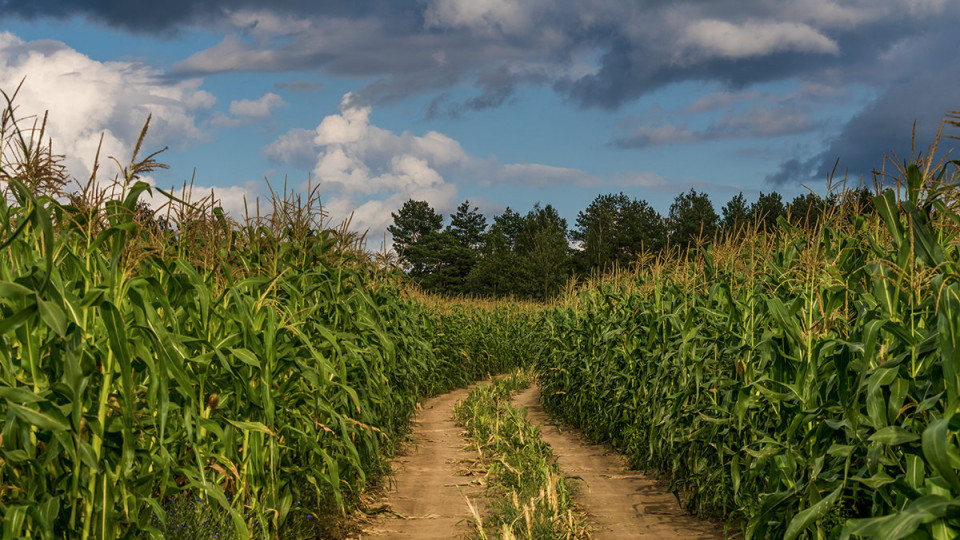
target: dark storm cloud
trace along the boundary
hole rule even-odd
[[[28,19],[45,17],[66,18],[77,16],[88,17],[108,25],[140,31],[167,33],[182,25],[201,23],[217,19],[229,12],[246,9],[264,9],[264,3],[258,0],[31,0],[0,0],[0,16],[17,16]],[[349,0],[326,0],[319,2],[308,0],[271,0],[269,9],[283,14],[314,15],[346,17],[360,17],[376,13],[382,15],[400,15],[411,8],[411,4],[386,0],[367,0],[360,2]]]
[[[757,106],[729,113],[716,122],[703,129],[689,129],[683,125],[666,124],[657,126],[635,126],[628,134],[614,139],[613,145],[624,149],[649,147],[673,144],[748,138],[771,138],[810,132],[824,125],[813,119],[806,110],[793,110],[782,103],[769,107]]]
[[[551,78],[541,70],[531,69],[520,72],[514,71],[503,65],[492,68],[484,69],[476,78],[475,83],[481,90],[480,94],[457,103],[451,99],[448,93],[443,93],[432,100],[428,107],[427,114],[428,119],[443,117],[458,118],[471,111],[480,111],[500,107],[516,94],[518,87],[523,86],[537,86],[546,84]]]
[[[809,180],[815,164],[811,160],[803,161],[793,158],[782,163],[776,172],[766,176],[766,182],[777,186],[794,183],[802,183]]]
[[[83,16],[114,26],[149,32],[171,32],[184,25],[218,29],[228,34],[223,42],[178,64],[176,69],[186,75],[233,71],[290,71],[320,68],[332,75],[380,78],[367,93],[375,100],[446,88],[474,75],[482,94],[455,109],[478,110],[501,105],[519,85],[551,85],[581,106],[614,109],[649,92],[682,81],[715,81],[737,88],[784,78],[825,76],[832,69],[845,78],[860,74],[862,83],[883,75],[870,71],[879,56],[901,40],[942,27],[955,29],[958,7],[950,3],[940,11],[915,7],[936,2],[905,0],[880,4],[858,0],[836,3],[826,0],[794,2],[720,0],[712,2],[597,2],[582,0],[395,0],[354,1],[275,0],[267,4],[253,0],[21,0],[0,0],[0,17]],[[596,64],[590,73],[573,68],[583,55]],[[485,74],[501,70],[505,62],[514,67],[501,73],[499,81],[484,81]],[[525,69],[541,70],[543,77],[523,79]],[[289,17],[280,23],[268,21],[270,17]]]
[[[895,154],[901,160],[908,159],[912,148],[914,152],[925,151],[934,140],[946,113],[960,108],[960,56],[957,52],[955,36],[951,33],[928,35],[911,50],[891,59],[887,69],[893,70],[898,79],[882,90],[879,96],[851,119],[836,136],[831,138],[823,152],[801,163],[794,159],[784,162],[776,172],[767,177],[767,181],[780,184],[791,182],[795,183],[828,178],[836,166],[836,175],[858,181],[861,177],[868,183],[872,181],[872,171],[882,169],[885,154],[891,157]],[[940,141],[940,154],[958,146],[957,140],[945,138]],[[916,122],[916,141],[911,140]],[[910,63],[906,58],[922,59]]]
[[[230,71],[319,72],[327,76],[360,78],[372,81],[355,96],[370,103],[400,99],[416,94],[435,95],[427,115],[454,117],[501,106],[525,86],[552,87],[576,106],[613,110],[675,83],[697,81],[739,90],[768,81],[823,81],[834,87],[865,86],[875,89],[880,98],[859,113],[808,167],[787,166],[771,175],[771,181],[784,182],[808,170],[822,175],[839,155],[851,171],[868,171],[889,147],[903,148],[914,118],[932,131],[946,109],[960,107],[956,94],[960,2],[932,0],[808,0],[789,2],[774,0],[655,1],[579,0],[274,0],[267,4],[253,0],[0,0],[0,18],[81,17],[137,32],[173,34],[181,27],[201,27],[225,34],[222,42],[174,64],[171,76],[185,78]],[[628,149],[669,141],[688,142],[746,136],[773,136],[825,128],[809,116],[772,124],[742,121],[698,131],[679,125],[654,134],[643,130],[621,136],[615,144]],[[454,101],[449,89],[466,83],[478,89],[473,97]]]
[[[834,160],[840,158],[840,170],[848,170],[853,175],[867,175],[874,169],[880,169],[884,154],[896,154],[901,160],[909,158],[912,146],[916,151],[924,151],[933,142],[943,117],[948,111],[960,109],[960,66],[956,65],[949,70],[925,74],[893,87],[851,120],[825,151],[816,160],[818,177],[826,177],[832,169]],[[941,150],[955,146],[955,141],[944,139]],[[916,122],[916,140],[911,144],[914,122]]]

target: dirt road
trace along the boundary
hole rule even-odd
[[[514,396],[513,405],[527,408],[527,417],[541,427],[542,439],[551,446],[563,473],[572,479],[571,485],[579,485],[580,489],[575,498],[577,504],[587,515],[591,536],[596,539],[682,539],[686,540],[724,538],[722,532],[713,524],[698,519],[686,513],[678,504],[673,495],[658,487],[655,480],[627,467],[625,458],[606,446],[590,444],[573,428],[564,425],[560,430],[545,412],[539,402],[539,390],[534,386]]]
[[[393,460],[394,478],[384,500],[374,506],[390,508],[365,524],[359,539],[452,539],[468,537],[475,528],[464,495],[478,503],[478,511],[485,513],[479,500],[483,490],[469,472],[471,463],[478,458],[453,421],[453,408],[456,402],[466,397],[469,389],[462,389],[427,400],[412,423],[413,443],[405,454]],[[580,489],[575,499],[579,508],[587,514],[591,537],[597,539],[677,539],[690,540],[723,538],[722,532],[713,524],[696,519],[682,510],[673,496],[657,486],[656,480],[628,468],[623,457],[604,446],[586,443],[573,428],[558,429],[539,405],[537,388],[533,387],[513,397],[513,405],[527,408],[528,419],[541,426],[543,438],[552,448],[562,470]]]
[[[468,473],[470,462],[479,458],[475,451],[464,450],[468,441],[460,435],[462,430],[453,422],[453,406],[468,395],[468,389],[462,389],[427,400],[412,423],[413,442],[405,455],[395,458],[392,463],[395,476],[385,499],[376,504],[389,506],[391,512],[382,514],[366,526],[360,538],[409,539],[454,539],[468,536],[473,527],[468,507],[461,492],[473,501],[477,499],[482,490]]]

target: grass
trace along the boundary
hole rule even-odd
[[[533,375],[528,371],[522,371],[478,387],[472,390],[466,399],[455,406],[456,422],[465,428],[481,456],[481,465],[487,469],[488,478],[484,498],[490,501],[489,511],[485,516],[469,499],[479,538],[485,538],[493,534],[505,539],[571,539],[588,537],[583,518],[575,510],[565,478],[558,466],[549,446],[540,439],[539,429],[526,419],[524,412],[513,407],[509,402],[510,395],[530,385]]]

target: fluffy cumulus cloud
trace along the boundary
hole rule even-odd
[[[29,128],[47,112],[46,136],[51,139],[54,153],[63,155],[68,172],[78,179],[88,179],[99,147],[102,178],[112,178],[115,171],[111,156],[123,163],[128,161],[148,115],[152,115],[146,148],[156,148],[166,145],[185,145],[207,138],[198,117],[209,114],[216,100],[214,96],[200,88],[200,81],[195,79],[170,82],[155,68],[133,62],[99,62],[57,41],[25,41],[10,33],[0,33],[0,88],[10,95],[20,86],[14,103],[21,128]],[[255,192],[252,185],[216,188],[216,196],[227,210],[238,214],[242,209],[242,198]],[[150,203],[160,205],[165,199],[155,194]],[[211,188],[197,186],[194,192],[208,194]]]
[[[407,132],[397,133],[371,124],[372,107],[348,93],[342,99],[339,113],[325,117],[314,130],[294,129],[283,135],[264,149],[265,156],[276,162],[295,165],[309,162],[314,182],[318,184],[327,210],[333,219],[344,219],[353,213],[353,226],[360,230],[368,230],[375,237],[382,235],[392,219],[390,213],[397,210],[408,199],[425,200],[442,212],[451,212],[457,201],[458,185],[464,183],[489,185],[502,184],[547,187],[561,185],[595,183],[592,176],[580,170],[529,163],[502,163],[494,157],[480,158],[467,153],[456,140],[436,131],[417,135]]]
[[[65,155],[67,168],[80,179],[88,176],[102,135],[101,161],[112,155],[122,162],[130,157],[135,142],[148,115],[153,115],[149,138],[152,146],[175,143],[180,144],[201,139],[203,134],[196,120],[197,115],[207,112],[215,104],[215,97],[200,88],[200,80],[164,82],[156,69],[132,62],[98,62],[57,41],[25,41],[10,33],[0,33],[0,88],[10,93],[23,83],[16,97],[17,115],[27,123],[49,111],[47,134],[52,138],[55,153]]]
[[[279,95],[269,92],[255,100],[251,100],[245,99],[232,101],[229,106],[229,113],[235,116],[258,119],[269,117],[276,108],[285,105],[284,101]]]

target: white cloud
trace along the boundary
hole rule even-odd
[[[108,164],[107,158],[113,156],[123,162],[129,159],[133,146],[148,115],[153,114],[146,149],[169,143],[181,145],[203,139],[204,135],[197,124],[196,116],[209,110],[217,100],[209,93],[200,89],[200,80],[169,82],[162,80],[162,73],[155,68],[134,62],[98,62],[58,41],[25,41],[8,32],[0,32],[0,88],[11,94],[23,79],[23,86],[16,99],[18,117],[41,116],[49,110],[47,135],[52,138],[54,152],[65,155],[65,163],[70,173],[79,178],[88,178],[102,133],[101,164]]]
[[[911,14],[918,15],[925,15],[938,14],[943,12],[948,4],[948,0],[904,0],[904,3]]]
[[[632,130],[629,136],[619,139],[617,145],[626,148],[640,148],[670,144],[695,142],[703,139],[703,134],[690,130],[681,125],[666,124],[658,126],[638,126]]]
[[[351,104],[351,94],[347,93],[343,99],[340,106],[341,114],[328,116],[324,118],[316,130],[315,144],[322,146],[334,144],[341,144],[355,142],[361,139],[366,132],[369,124],[369,118],[372,108],[368,106],[357,106]]]
[[[493,179],[500,183],[506,183],[519,186],[531,186],[543,188],[547,188],[558,185],[569,185],[573,184],[583,186],[599,184],[599,179],[582,170],[571,168],[557,167],[533,163],[518,163],[516,164],[508,164],[497,167],[492,171]]]
[[[246,100],[248,99],[230,101],[229,111],[233,116],[255,119],[260,119],[270,117],[275,109],[287,104],[283,100],[279,95],[269,92],[255,100]]]
[[[629,172],[620,175],[615,180],[615,184],[624,187],[642,187],[646,188],[663,187],[668,185],[667,181],[657,173],[651,172]]]
[[[686,27],[680,42],[683,48],[679,60],[685,61],[716,57],[731,59],[737,59],[761,56],[776,52],[788,51],[818,53],[835,55],[839,54],[839,46],[831,39],[809,25],[796,22],[776,22],[754,21],[738,24],[720,20],[707,19],[698,21]]]
[[[597,179],[582,170],[531,163],[502,164],[494,157],[483,159],[468,154],[456,140],[436,131],[415,135],[408,132],[396,133],[371,124],[371,106],[358,103],[349,92],[342,98],[339,114],[325,116],[314,131],[293,129],[264,148],[264,155],[277,162],[287,164],[303,163],[312,155],[311,171],[315,182],[319,185],[325,208],[333,219],[343,219],[354,213],[353,226],[359,230],[369,230],[373,238],[380,238],[392,220],[390,213],[396,211],[407,199],[426,200],[442,213],[454,209],[459,187],[449,180],[477,185],[505,184],[541,187],[575,184],[594,185]]]
[[[660,125],[641,125],[632,128],[627,135],[615,139],[614,144],[622,148],[643,148],[673,144],[681,144],[708,141],[763,137],[768,138],[793,135],[808,132],[820,126],[820,122],[811,117],[808,110],[791,105],[788,100],[768,106],[758,105],[742,109],[729,108],[723,116],[703,129],[692,130],[683,125],[668,124]],[[712,103],[695,103],[699,107],[712,107]],[[722,102],[725,98],[720,94],[717,99]]]
[[[847,1],[842,5],[832,0],[798,0],[783,4],[786,16],[813,23],[819,26],[837,28],[850,28],[881,19],[889,15],[891,8],[895,8],[891,2],[884,3],[871,0],[859,0]]]
[[[315,130],[298,128],[293,129],[282,135],[275,141],[263,149],[263,154],[273,162],[293,165],[299,168],[308,169],[315,163],[317,154],[316,147],[314,140],[317,134]]]
[[[277,108],[288,105],[279,95],[268,92],[256,100],[244,99],[231,101],[228,109],[230,116],[217,112],[211,121],[212,124],[219,127],[230,128],[247,125],[255,122],[269,119]]]

